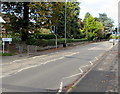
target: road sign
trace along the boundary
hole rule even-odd
[[[12,41],[12,38],[2,38],[3,43],[2,44],[3,48],[3,52],[4,54],[5,42],[9,42],[10,45]]]
[[[11,42],[12,40],[12,38],[2,38],[2,41],[6,42],[5,41]]]

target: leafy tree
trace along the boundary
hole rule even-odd
[[[29,6],[28,8],[29,2],[2,2],[2,12],[6,12],[4,13],[8,14],[8,17],[12,17],[14,18],[10,19],[10,24],[9,22],[10,26],[14,26],[10,28],[13,28],[12,31],[21,29],[22,33],[21,31],[21,37],[22,41],[25,41],[27,39],[28,33],[29,18]],[[15,29],[18,28],[20,29]]]
[[[79,4],[81,3],[78,2],[68,2],[67,5],[67,9],[66,13],[67,17],[67,36],[70,38],[78,38],[79,37],[78,34],[79,36],[79,31],[80,25],[78,15],[79,17],[80,9]]]
[[[52,6],[50,2],[32,2],[29,4],[30,12],[30,16],[31,14],[30,19],[35,21],[35,24],[34,24],[36,28],[49,28],[50,22],[49,18],[50,18],[52,13],[51,9],[51,5]]]
[[[89,13],[86,13],[84,20],[83,20],[85,24],[84,27],[86,34],[86,38],[88,39],[89,38],[88,33],[91,32],[92,33],[95,28],[94,25],[95,25],[95,21],[94,17],[91,17],[93,16]]]
[[[107,14],[103,13],[104,14],[99,14],[99,18],[98,18],[101,23],[102,23],[105,28],[106,33],[111,31],[113,26],[115,25],[113,25],[114,21],[112,19],[107,17]]]
[[[35,20],[36,23],[33,25],[35,25],[35,29],[38,28],[38,29],[43,28],[47,28],[52,29],[53,25],[54,26],[58,27],[56,28],[57,30],[57,35],[58,33],[61,37],[63,35],[64,31],[64,25],[65,21],[64,16],[64,4],[65,6],[64,2],[33,2],[35,3],[31,3],[29,6],[31,11],[32,19]]]
[[[79,34],[80,23],[79,22],[79,18],[78,18],[80,10],[79,3],[77,2],[42,2],[3,2],[2,7],[2,11],[6,13],[6,15],[10,18],[8,24],[9,29],[8,30],[15,32],[17,32],[21,34],[21,37],[22,41],[25,41],[27,38],[29,34],[29,31],[34,33],[38,32],[41,28],[46,28],[51,29],[52,26],[56,26],[57,28],[57,34],[62,37],[64,37],[65,27],[65,14],[66,12],[67,18],[67,37],[70,38],[77,38]],[[65,12],[65,4],[67,7],[67,11]],[[34,21],[34,23],[29,21],[32,20]]]
[[[101,38],[103,34],[104,26],[103,25],[99,20],[99,19],[93,17],[90,13],[86,13],[85,17],[83,21],[84,21],[84,29],[86,33],[86,38],[91,40],[94,39]]]
[[[97,37],[99,39],[103,37],[104,33],[104,27],[102,23],[98,21],[96,21],[95,24],[95,30],[93,31],[95,40]]]

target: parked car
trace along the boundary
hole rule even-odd
[[[111,43],[116,42],[120,42],[120,39],[110,39],[109,42]]]
[[[112,43],[116,40],[114,39],[110,39],[109,42]]]
[[[117,42],[120,42],[120,39],[116,39]]]

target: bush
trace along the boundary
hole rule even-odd
[[[119,39],[119,36],[116,36],[115,39]]]
[[[21,38],[17,37],[13,37],[12,40],[13,43],[17,43],[21,42]]]
[[[55,43],[56,39],[28,39],[26,42],[27,45],[31,45],[44,46],[42,47],[47,46],[51,46],[55,45]],[[81,39],[67,39],[67,43],[78,42],[87,41],[87,39],[85,38]],[[61,44],[63,44],[65,40],[64,38],[61,38],[57,40],[58,45]]]
[[[110,35],[109,39],[114,39],[115,37],[116,36]]]
[[[30,34],[29,37],[30,40],[32,38],[37,39],[55,39],[55,35],[51,34]]]
[[[95,33],[89,32],[88,33],[88,40],[93,40],[95,35],[93,34]]]
[[[11,53],[0,53],[0,56],[13,56],[13,54]]]

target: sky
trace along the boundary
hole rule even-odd
[[[85,14],[88,12],[94,17],[99,17],[99,13],[106,13],[108,17],[114,20],[114,22],[115,28],[118,24],[118,3],[120,0],[78,0],[79,3],[80,1],[80,8],[81,8],[80,12],[80,16],[79,17],[83,19],[84,19]]]

